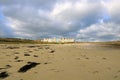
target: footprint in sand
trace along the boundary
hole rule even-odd
[[[114,75],[114,78],[118,78],[117,74],[115,77]]]
[[[16,56],[15,56],[14,60],[15,58],[16,60],[20,57]]]
[[[118,73],[120,73],[120,70],[118,70]]]
[[[23,55],[25,56],[29,56],[31,55],[27,53],[25,54]]]
[[[80,58],[75,58],[78,60],[80,60]]]
[[[15,52],[14,54],[21,54],[19,52]]]
[[[93,71],[93,74],[95,74],[99,73],[99,71]]]
[[[16,60],[18,61],[14,61],[17,62],[21,62],[25,60]]]
[[[7,69],[12,67],[12,66],[8,64],[8,65],[5,66]]]
[[[37,55],[32,55],[35,57],[40,57]]]
[[[101,59],[105,60],[108,59],[104,57]]]
[[[111,70],[111,68],[109,67],[106,68],[109,70]]]

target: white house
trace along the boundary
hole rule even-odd
[[[72,38],[45,38],[41,41],[46,42],[63,42],[61,43],[68,42],[74,42],[76,41]]]

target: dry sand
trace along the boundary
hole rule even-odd
[[[118,47],[109,46],[103,45],[99,45],[86,43],[83,44],[51,44],[47,45],[33,44],[0,44],[0,73],[5,72],[9,75],[4,78],[0,78],[0,80],[120,80],[120,48]],[[30,64],[30,62],[39,63],[39,64],[30,69],[29,69],[25,72],[19,72],[19,69],[26,65],[29,61]]]

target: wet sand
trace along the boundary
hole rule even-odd
[[[120,80],[120,62],[119,64],[120,58],[120,48],[118,47],[113,46],[88,43],[84,43],[85,44],[42,44],[44,45],[38,44],[0,44],[0,73],[5,72],[6,72],[7,76],[3,77],[1,75],[0,80]],[[35,64],[31,66],[31,63]],[[20,69],[22,70],[24,71],[20,71]],[[27,64],[27,69],[26,67]]]

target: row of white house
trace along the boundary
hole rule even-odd
[[[66,42],[74,42],[76,41],[72,38],[45,38],[41,41],[46,42],[63,42],[61,43]]]

